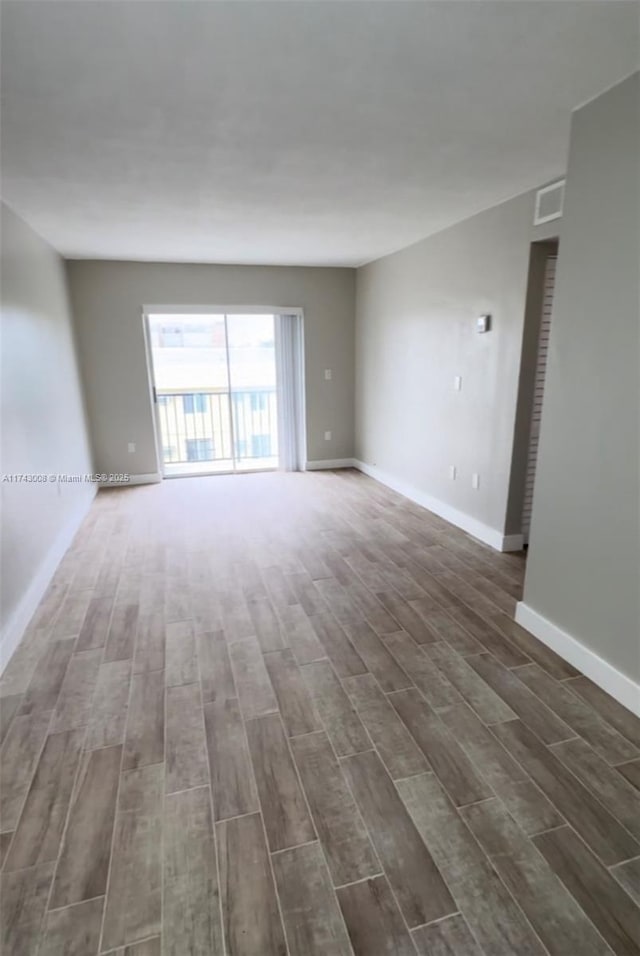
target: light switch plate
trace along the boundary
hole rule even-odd
[[[324,432],[324,437],[326,441],[330,441],[332,437],[332,432],[328,430]]]
[[[461,391],[462,385],[462,377],[458,375],[454,377],[454,389],[457,391]]]
[[[480,477],[478,473],[473,473],[472,475],[472,479],[471,483],[473,489],[479,489],[480,481]]]
[[[135,453],[136,449],[136,446],[134,442],[129,442],[128,445],[128,452],[131,453]]]
[[[332,380],[332,370],[330,369],[325,369],[324,372],[324,376],[325,380],[329,381]]]

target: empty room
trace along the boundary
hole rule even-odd
[[[15,956],[640,956],[640,2],[621,0],[0,0],[1,53],[0,598],[0,954]]]

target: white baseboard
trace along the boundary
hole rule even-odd
[[[41,600],[61,560],[71,543],[90,507],[95,494],[95,485],[87,485],[92,490],[74,511],[61,530],[40,566],[36,571],[31,583],[4,627],[0,636],[0,674],[2,673],[21,640],[23,635]]]
[[[460,528],[469,534],[499,551],[522,550],[522,535],[517,535],[506,536],[501,532],[487,525],[430,495],[404,481],[381,470],[376,466],[372,466],[356,459],[353,464],[357,469]]]
[[[348,468],[357,467],[357,465],[352,458],[346,458],[342,459],[330,459],[326,460],[306,461],[305,470],[326,470]]]
[[[133,485],[137,485],[154,483],[158,483],[162,481],[162,475],[158,472],[145,474],[131,474],[127,482],[111,481],[100,482],[99,488],[113,488],[128,487]]]
[[[636,715],[640,716],[640,686],[578,640],[523,602],[517,603],[515,619],[518,623],[580,671],[587,677]]]

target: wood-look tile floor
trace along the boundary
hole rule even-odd
[[[2,720],[0,848],[3,854],[0,950],[4,956],[126,956],[315,956],[446,956],[587,956],[640,954],[640,722],[512,621],[524,573],[523,555],[497,554],[440,519],[355,472],[201,478],[100,493],[0,683]]]

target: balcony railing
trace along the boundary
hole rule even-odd
[[[164,463],[173,465],[195,462],[250,462],[258,460],[278,460],[276,389],[272,387],[255,387],[228,391],[194,390],[189,392],[162,390],[156,391]]]

